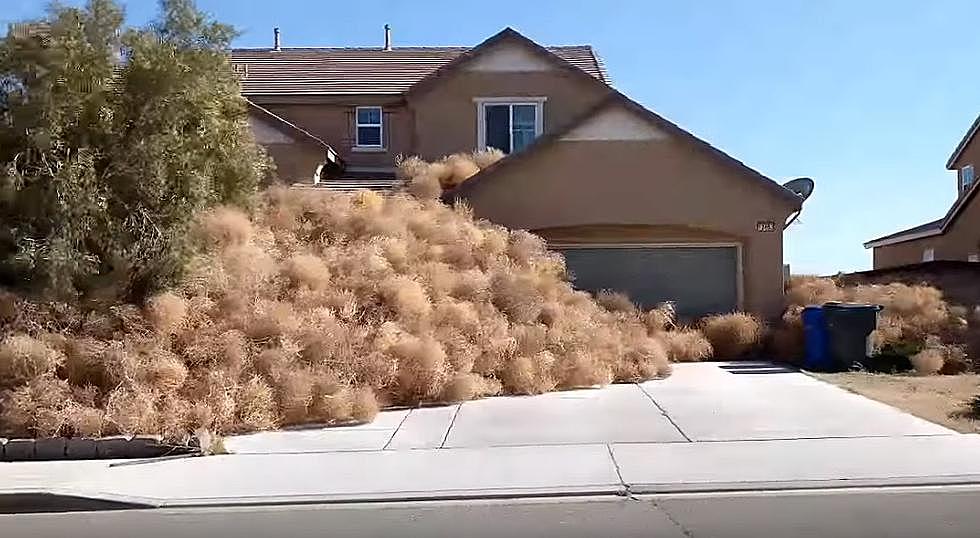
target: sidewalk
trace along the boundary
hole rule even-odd
[[[493,398],[449,407],[386,411],[372,424],[354,427],[268,432],[226,439],[226,447],[235,454],[208,457],[134,461],[30,462],[0,464],[0,493],[49,493],[156,506],[173,506],[449,499],[576,495],[623,495],[675,492],[980,483],[980,436],[959,434],[798,373],[767,365],[704,363],[680,365],[669,380],[526,397]]]

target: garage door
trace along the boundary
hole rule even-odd
[[[694,247],[690,246],[665,247],[617,247],[559,248],[566,258],[567,267],[573,278],[575,288],[594,292],[605,289],[624,292],[643,308],[650,308],[663,301],[675,301],[679,317],[692,318],[714,313],[730,312],[738,307],[738,270],[739,258],[737,248],[733,246]]]

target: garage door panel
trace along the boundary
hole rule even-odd
[[[612,247],[564,248],[560,250],[566,259],[566,263],[576,288],[594,292],[605,289],[625,292],[644,309],[665,301],[675,301],[679,317],[691,318],[708,314],[732,311],[738,306],[738,253],[735,247],[684,247],[632,248]]]

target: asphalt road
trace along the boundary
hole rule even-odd
[[[236,537],[374,537],[378,536],[419,537],[539,537],[584,538],[628,536],[659,537],[869,537],[980,537],[980,486],[955,487],[870,489],[757,493],[733,493],[645,496],[633,499],[614,497],[436,502],[130,510],[0,515],[0,537],[65,537],[201,538]]]

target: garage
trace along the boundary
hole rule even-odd
[[[701,245],[679,244],[675,245],[597,246],[562,246],[554,248],[565,256],[567,267],[573,279],[573,285],[578,289],[593,292],[606,289],[623,292],[643,308],[650,308],[663,301],[674,301],[679,317],[689,319],[709,314],[727,312],[738,309],[740,305],[740,254],[738,245]]]

